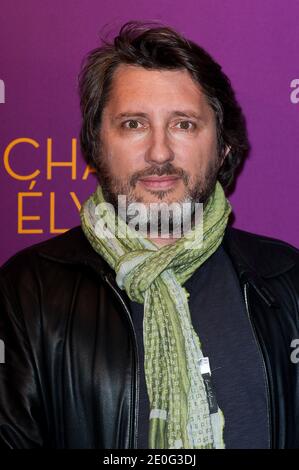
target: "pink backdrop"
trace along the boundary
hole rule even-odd
[[[282,1],[266,0],[192,0],[121,1],[35,0],[2,0],[0,20],[0,105],[1,205],[2,221],[0,259],[1,263],[21,248],[50,237],[79,223],[78,206],[94,189],[96,182],[92,174],[83,179],[85,165],[80,155],[77,139],[80,125],[79,101],[77,94],[77,76],[83,56],[98,44],[99,33],[105,24],[114,32],[127,20],[160,20],[176,28],[182,33],[204,47],[219,61],[230,78],[246,115],[252,150],[230,199],[234,210],[235,226],[250,231],[279,238],[298,246],[298,205],[299,187],[297,182],[299,167],[297,152],[299,145],[299,2],[295,0]],[[52,166],[52,175],[49,171],[50,160],[57,162],[71,162],[72,157],[74,166]]]

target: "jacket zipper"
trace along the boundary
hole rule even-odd
[[[262,360],[262,362],[266,384],[266,388],[267,410],[268,423],[269,435],[269,446],[272,450],[273,443],[273,439],[272,432],[273,434],[272,423],[271,411],[270,404],[270,399],[269,384],[266,365],[259,341],[256,334],[255,329],[252,323],[248,299],[248,291],[249,283],[245,281],[244,286],[244,295],[247,314],[251,328],[252,332],[254,338]]]
[[[138,414],[139,402],[138,404],[139,396],[139,376],[140,378],[139,360],[137,342],[136,334],[134,328],[130,313],[121,295],[120,294],[110,281],[106,274],[104,277],[106,281],[115,293],[119,299],[127,315],[131,329],[134,339],[134,344],[136,363],[136,368],[137,374],[136,372],[135,389],[135,408],[133,403],[133,409],[132,413],[134,416],[134,427],[135,431],[134,436],[134,449],[137,449],[138,429]]]

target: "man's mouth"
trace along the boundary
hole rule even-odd
[[[166,175],[161,177],[155,176],[150,176],[138,179],[144,187],[151,190],[156,189],[168,189],[176,185],[180,178],[180,177],[176,175],[170,176],[172,175]]]

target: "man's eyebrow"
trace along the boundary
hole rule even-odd
[[[113,119],[114,120],[119,120],[123,118],[130,117],[148,117],[148,114],[146,113],[141,112],[137,111],[136,112],[130,111],[126,112],[125,112],[117,114]]]
[[[180,111],[182,110],[172,111],[171,115],[178,116],[187,117],[192,117],[198,119],[203,119],[203,118],[200,114],[195,112],[196,111],[188,110]]]
[[[202,116],[194,111],[190,110],[176,110],[169,112],[170,116],[179,116],[188,118],[192,117],[196,119],[203,119]],[[128,112],[123,112],[116,115],[113,119],[114,120],[119,120],[123,118],[137,117],[141,117],[148,118],[149,116],[148,114],[143,112],[137,111],[136,112],[132,111],[126,111]]]

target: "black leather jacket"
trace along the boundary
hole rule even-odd
[[[0,365],[0,446],[15,448],[136,448],[139,383],[139,362],[135,332],[130,315],[129,300],[125,292],[118,288],[113,271],[92,248],[79,226],[67,232],[17,253],[0,269],[0,338],[5,342],[5,363]],[[291,341],[299,337],[299,250],[281,241],[245,232],[228,226],[223,241],[225,249],[231,258],[239,277],[249,318],[263,358],[267,381],[268,409],[271,433],[271,448],[299,448],[299,365],[291,361]]]

